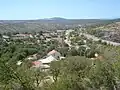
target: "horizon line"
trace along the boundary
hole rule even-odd
[[[16,20],[17,22],[17,20],[21,21],[26,20],[47,20],[48,19],[48,20],[57,18],[66,19],[66,20],[69,19],[67,20],[72,19],[77,20],[82,19],[80,20],[85,19],[83,20],[88,19],[94,19],[103,20],[107,20],[120,19],[120,18],[68,18],[56,17],[52,17],[50,18],[39,18],[35,19],[37,18],[29,19],[0,19],[0,21],[2,21],[6,20],[7,21],[8,20],[13,21],[11,20]]]

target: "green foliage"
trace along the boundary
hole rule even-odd
[[[51,68],[54,70],[59,70],[59,79],[54,84],[49,87],[52,87],[47,90],[51,90],[82,90],[98,90],[102,89],[107,90],[114,90],[115,88],[117,89],[119,88],[118,81],[119,80],[118,78],[120,74],[119,73],[119,61],[115,63],[111,63],[107,61],[103,61],[103,62],[97,60],[97,61],[93,63],[95,64],[91,64],[94,62],[89,59],[84,58],[86,57],[70,57],[63,61],[62,61],[56,63],[56,66],[54,65],[53,64],[51,65],[56,67],[53,67]],[[59,66],[58,64],[57,63],[59,63]],[[58,65],[58,67],[57,66]]]
[[[85,56],[86,50],[86,48],[82,46],[80,46],[78,50],[78,54],[81,56]]]
[[[77,56],[78,54],[77,50],[73,47],[73,48],[70,49],[68,53],[69,56]]]
[[[67,45],[63,45],[61,48],[58,42],[59,41],[54,40],[46,42],[42,40],[40,45],[38,44],[30,45],[21,40],[19,41],[10,41],[13,43],[8,44],[4,42],[1,40],[0,49],[0,88],[4,90],[18,90],[16,89],[25,90],[119,90],[120,86],[119,87],[120,77],[120,51],[120,47],[116,47],[104,45],[98,45],[102,42],[96,43],[90,42],[93,40],[88,40],[84,37],[80,39],[77,35],[78,34],[74,33],[76,35],[75,42],[82,41],[79,44],[80,47],[77,50],[74,46],[72,47],[68,47]],[[41,68],[31,68],[31,61],[27,61],[25,58],[36,53],[40,54],[41,57],[45,56],[49,51],[55,49],[59,51],[62,55],[63,56],[67,56],[64,60],[51,62],[49,71],[43,72]],[[94,58],[94,55],[96,52],[102,56],[103,54],[104,60],[105,61],[100,61],[97,57],[94,61],[89,58]],[[81,45],[83,45],[83,39],[87,40],[86,47]],[[16,65],[17,61],[22,61],[23,63],[19,66]],[[31,42],[32,42],[36,41],[35,40],[34,38]],[[91,48],[88,49],[87,46]],[[41,31],[40,34],[42,33]]]
[[[62,48],[58,48],[57,52],[58,50],[62,56],[67,56],[69,48],[68,47],[64,47]]]
[[[54,82],[57,82],[59,74],[60,74],[60,67],[61,65],[60,64],[62,63],[58,62],[52,62],[50,66],[51,66],[50,69],[51,74],[53,77]]]
[[[88,54],[88,56],[92,54],[93,56],[94,50],[94,48],[92,48],[93,50],[87,50],[84,48],[83,47],[79,48],[87,51],[85,52],[87,53],[82,53],[85,55],[84,57],[78,56],[70,56],[64,60],[52,62],[50,65],[50,71],[46,72],[41,72],[41,69],[33,69],[29,67],[30,63],[26,61],[20,66],[16,66],[16,61],[20,59],[24,59],[27,54],[25,53],[32,54],[28,51],[30,50],[26,50],[28,46],[24,46],[24,48],[20,45],[21,46],[16,45],[20,48],[19,49],[15,47],[17,46],[12,45],[8,46],[10,47],[6,49],[8,50],[0,49],[5,52],[2,55],[0,61],[0,86],[4,90],[17,89],[19,88],[23,90],[95,90],[93,89],[98,90],[102,89],[107,90],[114,90],[115,88],[119,90],[120,72],[119,74],[120,67],[120,63],[118,55],[114,55],[116,61],[112,62],[114,61],[111,62],[110,56],[112,55],[112,57],[114,53],[108,53],[116,50],[117,54],[119,51],[119,47],[114,48],[110,47],[101,47],[101,51],[105,51],[103,52],[111,55],[106,55],[106,61],[98,61],[100,60],[92,61],[92,60],[85,57]],[[43,82],[44,79],[45,81],[47,77],[45,76],[49,76],[53,78],[54,82],[48,83]],[[73,48],[72,47],[73,50],[71,54],[72,55],[73,51],[76,53],[75,49]],[[16,50],[20,52],[17,55]],[[14,58],[17,59],[15,62],[14,59]],[[14,57],[12,55],[15,54]],[[11,55],[12,57],[10,60]],[[18,57],[20,58],[15,58]],[[43,83],[42,85],[40,84]],[[110,48],[110,52],[109,50]],[[78,55],[78,51],[77,54]],[[20,53],[20,57],[19,55]]]
[[[78,42],[79,47],[80,45],[84,45],[85,43],[82,41],[84,40]]]

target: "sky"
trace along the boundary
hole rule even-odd
[[[107,19],[116,18],[120,18],[120,0],[0,0],[0,20],[24,20],[35,19],[39,19],[55,17],[59,17],[71,19]]]

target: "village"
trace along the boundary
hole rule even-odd
[[[33,44],[41,44],[41,42],[51,42],[51,40],[59,42],[62,45],[58,47],[62,48],[64,43],[65,44],[66,44],[68,48],[68,49],[67,53],[68,52],[72,49],[74,48],[75,50],[80,52],[79,56],[80,54],[81,56],[83,52],[84,56],[85,54],[89,49],[89,53],[90,51],[93,47],[92,45],[96,43],[97,43],[95,47],[98,48],[100,48],[101,45],[99,44],[104,44],[119,45],[119,43],[111,42],[112,41],[102,40],[102,38],[100,43],[100,39],[91,35],[83,33],[81,30],[82,29],[76,30],[78,31],[73,30],[69,29],[71,30],[64,30],[50,31],[42,32],[42,31],[38,33],[32,34],[34,33],[26,33],[28,34],[21,33],[13,35],[4,35],[3,33],[2,38],[3,40],[8,43],[11,43],[10,40],[20,40],[24,41],[24,43],[35,45]],[[53,48],[53,49],[46,53],[47,54],[41,57],[38,56],[41,56],[37,53],[29,56],[24,59],[31,61],[32,61],[32,67],[37,68],[38,68],[45,71],[50,69],[50,63],[53,61],[64,60],[66,56],[66,54],[61,54],[58,49],[58,51]],[[98,52],[96,51],[95,50],[92,56],[94,57],[90,57],[90,58],[94,59],[92,58],[98,57]],[[17,65],[21,65],[23,62],[18,60]]]
[[[10,37],[14,40],[21,40],[30,39],[34,39],[37,41],[35,42],[31,42],[27,43],[30,44],[32,43],[34,45],[35,43],[39,44],[41,44],[41,40],[45,41],[46,42],[50,42],[52,40],[56,40],[60,43],[63,44],[64,43],[66,44],[68,48],[68,49],[67,53],[68,52],[74,48],[75,50],[81,52],[78,54],[74,53],[74,52],[72,53],[77,55],[74,56],[78,55],[82,55],[85,56],[85,55],[88,50],[90,51],[93,47],[93,46],[91,48],[90,43],[92,46],[92,44],[99,43],[99,40],[95,41],[90,38],[91,39],[86,38],[86,35],[85,37],[83,32],[83,34],[79,33],[80,31],[69,30],[63,31],[65,30],[58,30],[55,32],[45,32],[40,35],[38,34],[40,33],[34,34],[36,35],[28,34],[17,34]],[[42,57],[37,53],[36,53],[25,58],[25,60],[31,61],[31,68],[32,68],[36,69],[35,68],[39,69],[43,71],[48,71],[50,67],[50,63],[54,61],[64,60],[66,58],[66,54],[63,54],[59,52],[59,49],[58,51],[55,49],[53,49],[47,53]],[[92,53],[93,55],[90,54],[90,56],[91,60],[95,60],[95,58],[99,58],[98,52],[96,51],[95,51]],[[4,40],[8,40],[9,41],[8,39],[10,39],[9,36],[7,36],[3,35]],[[19,61],[17,63],[18,67],[19,66],[23,63],[25,62]],[[97,46],[96,47],[96,48],[100,48],[100,45],[99,45]],[[62,45],[60,46],[62,49]],[[26,43],[26,40],[25,42]]]
[[[51,84],[56,82],[59,78],[58,73],[59,75],[59,68],[63,68],[61,67],[59,67],[59,64],[57,63],[64,62],[70,58],[72,58],[76,60],[76,58],[80,61],[84,58],[86,58],[88,61],[93,62],[90,65],[94,66],[97,60],[98,61],[104,61],[106,58],[106,53],[107,53],[109,57],[109,53],[107,52],[111,52],[110,54],[110,56],[112,52],[110,50],[111,47],[115,47],[117,48],[120,44],[115,42],[104,40],[103,39],[90,34],[85,31],[81,28],[80,28],[76,30],[72,29],[66,30],[46,31],[44,32],[42,31],[34,33],[26,33],[6,34],[1,34],[1,41],[2,43],[6,43],[5,46],[7,45],[10,46],[10,53],[11,52],[15,51],[12,56],[10,54],[10,61],[14,61],[13,62],[9,63],[13,66],[16,66],[16,69],[22,68],[26,68],[26,70],[22,72],[24,72],[27,70],[31,70],[31,72],[40,74],[41,73],[46,73],[46,74],[40,81],[34,82],[35,87],[42,87],[47,83]],[[5,50],[9,51],[9,48]],[[14,65],[11,64],[14,62]],[[0,52],[4,52],[4,50]],[[58,66],[57,67],[56,65],[58,64]],[[15,47],[12,46],[16,45],[15,46]],[[17,49],[14,48],[16,47]],[[55,69],[54,67],[55,64]],[[19,49],[20,47],[20,51]],[[13,59],[12,57],[13,55]]]
[[[1,0],[0,5],[0,67],[0,90],[120,90],[120,15],[119,11],[120,5],[120,0],[58,0]]]
[[[67,65],[69,66],[65,65],[64,68],[68,67],[70,68],[67,69],[71,69],[75,67],[82,67],[81,63],[82,61],[89,62],[90,62],[90,66],[94,67],[96,64],[96,62],[102,62],[104,61],[114,53],[112,48],[113,48],[117,51],[116,49],[119,47],[119,43],[114,42],[105,40],[90,34],[83,31],[80,28],[76,30],[71,29],[67,30],[61,30],[41,32],[31,33],[20,33],[8,35],[9,34],[1,34],[1,39],[0,39],[3,46],[1,44],[1,52],[3,55],[1,54],[2,58],[3,56],[4,54],[4,57],[9,57],[9,60],[6,58],[4,59],[7,60],[8,64],[5,63],[6,67],[12,67],[10,68],[15,67],[13,75],[18,75],[23,73],[27,75],[27,72],[29,76],[25,76],[28,77],[32,79],[35,74],[35,76],[37,78],[33,79],[33,85],[33,86],[42,88],[43,86],[47,84],[51,85],[56,82],[59,81],[60,75],[59,77],[60,72],[64,72],[64,70],[60,70],[63,66],[60,65],[64,64],[69,64]],[[31,83],[32,80],[27,80]],[[77,70],[76,68],[72,71]],[[41,74],[46,74],[42,76],[41,75]],[[117,53],[115,57],[113,58],[117,57]],[[40,77],[45,77],[43,78],[38,78]],[[119,50],[118,48],[118,52],[119,52]],[[70,66],[69,65],[71,62]],[[74,65],[75,62],[75,66]]]

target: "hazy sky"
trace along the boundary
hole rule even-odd
[[[120,18],[120,0],[0,0],[0,19],[5,20],[10,19],[8,20],[17,19],[37,19],[44,18],[55,17],[72,18],[80,18],[78,19],[85,18]]]

